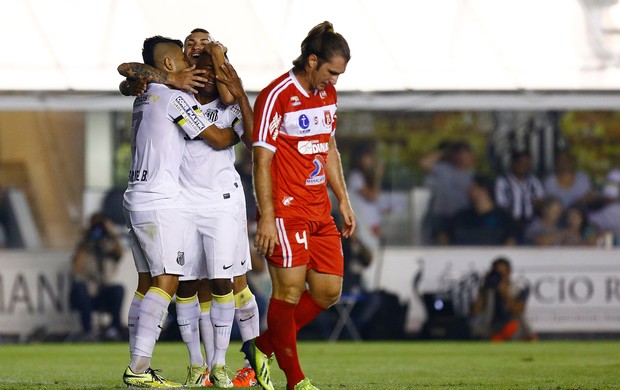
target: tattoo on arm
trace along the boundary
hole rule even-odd
[[[140,79],[145,79],[151,82],[161,83],[165,83],[167,79],[167,73],[148,65],[140,63],[126,63],[119,66],[118,70],[120,74],[129,78]]]

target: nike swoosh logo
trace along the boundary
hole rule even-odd
[[[225,270],[227,270],[233,266],[232,264],[228,266],[224,265],[223,268]]]
[[[245,260],[241,262],[242,267],[247,261],[248,260]]]
[[[249,320],[251,319],[255,316],[253,313],[253,315],[247,318],[240,318],[239,320],[240,322],[244,322]]]
[[[217,328],[223,328],[229,326],[227,325],[219,325],[215,324],[213,325]]]

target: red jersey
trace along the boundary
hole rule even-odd
[[[254,106],[255,118],[254,122],[253,145],[267,148],[275,153],[271,164],[272,196],[276,218],[300,218],[313,221],[323,221],[330,216],[331,207],[326,185],[327,181],[326,165],[330,138],[334,135],[336,124],[337,95],[333,85],[329,85],[323,90],[309,95],[299,83],[291,70],[273,81],[259,93]]]

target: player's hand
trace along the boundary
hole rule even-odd
[[[196,88],[200,88],[203,87],[205,82],[208,81],[206,78],[200,76],[207,71],[200,69],[195,69],[195,66],[191,66],[179,72],[172,73],[168,75],[166,84],[172,85],[174,88],[187,91],[192,93],[196,93],[198,92]]]
[[[231,95],[238,101],[246,97],[247,96],[243,87],[242,82],[233,66],[229,62],[225,62],[220,67],[221,71],[220,75],[216,74],[216,80],[224,84],[228,89]]]
[[[222,42],[216,41],[211,41],[204,47],[203,51],[207,52],[208,54],[213,55],[213,51],[216,50],[221,50],[224,55],[227,53],[228,48],[221,43]]]
[[[255,238],[254,245],[258,252],[263,255],[267,257],[272,255],[275,247],[275,245],[280,245],[277,235],[277,231],[275,221],[275,219],[269,218],[260,218],[257,227],[256,237]]]
[[[343,218],[343,226],[341,234],[344,238],[348,238],[352,236],[355,230],[356,226],[356,216],[348,202],[339,206],[340,212]]]
[[[138,96],[146,92],[147,86],[147,80],[142,78],[126,78],[121,84],[120,88],[123,95],[128,96]]]

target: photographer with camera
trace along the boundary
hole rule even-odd
[[[478,339],[488,339],[492,341],[519,340],[531,340],[536,339],[524,315],[526,303],[529,293],[529,288],[518,285],[511,280],[511,263],[507,258],[499,257],[492,262],[491,268],[482,281],[482,285],[479,291],[478,296],[471,307],[469,324],[470,328],[470,337]]]
[[[120,314],[124,293],[124,286],[111,282],[123,252],[120,240],[111,221],[101,213],[97,213],[91,216],[90,223],[78,244],[72,258],[72,284],[70,292],[70,303],[73,309],[79,311],[82,328],[81,340],[86,341],[96,341],[101,337],[93,331],[92,320],[93,311],[109,312],[112,318],[110,326],[103,332],[103,338],[107,340],[119,340],[121,336]]]

